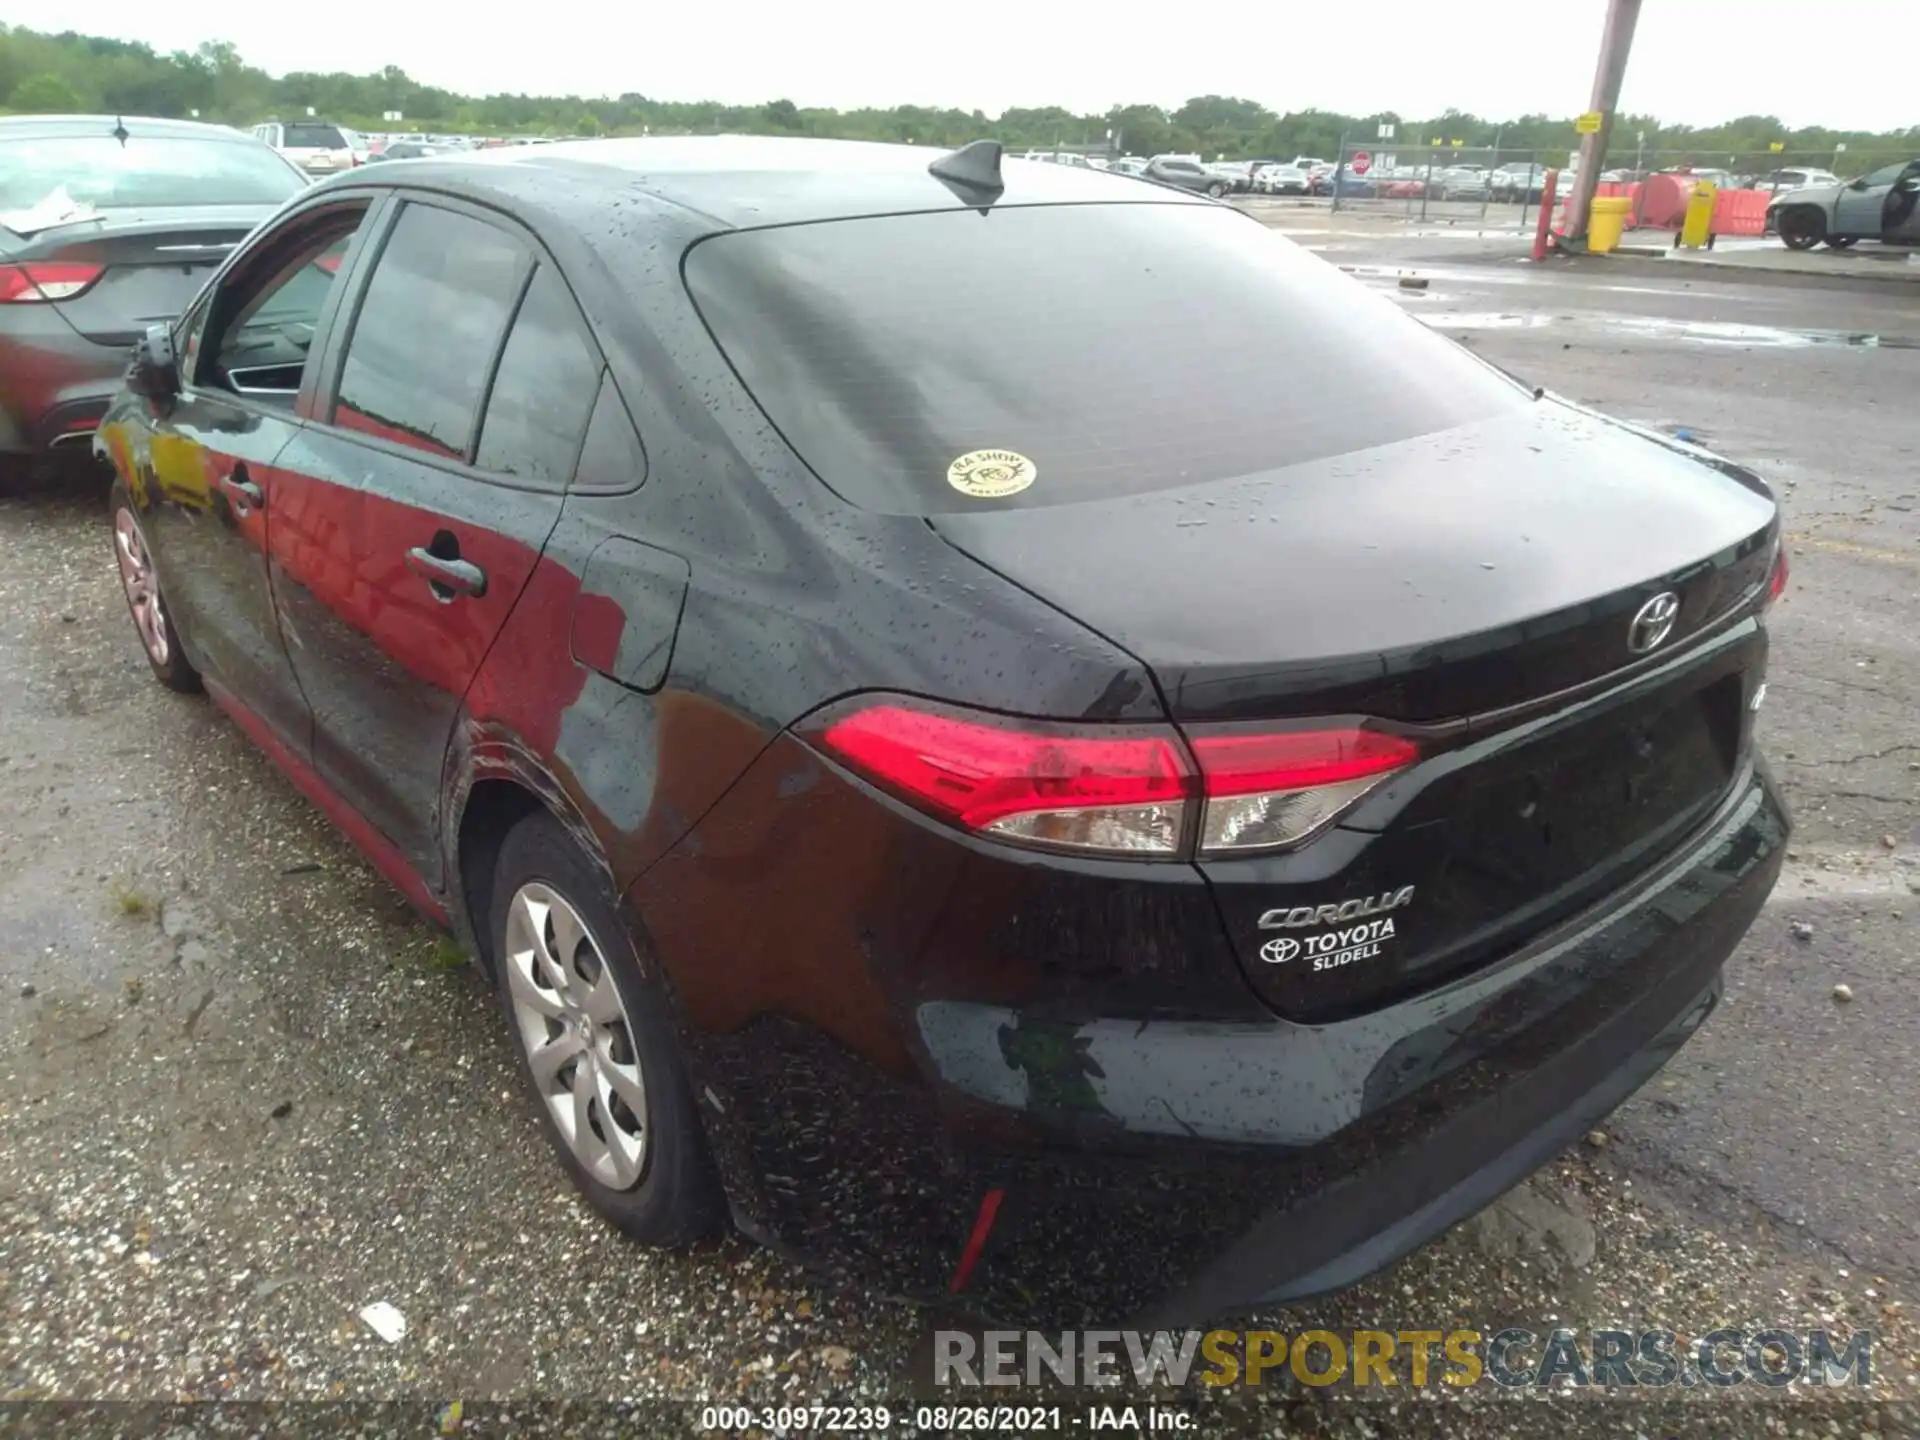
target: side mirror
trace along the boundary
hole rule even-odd
[[[132,392],[156,403],[164,403],[176,397],[181,390],[181,380],[170,327],[164,324],[152,324],[136,344],[127,375],[127,385]]]
[[[1863,191],[1868,188],[1866,180],[1863,177],[1852,182],[1848,187],[1850,190],[1859,191]]]

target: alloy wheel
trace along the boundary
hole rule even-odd
[[[165,668],[170,656],[166,618],[158,585],[145,544],[131,511],[123,507],[116,511],[114,522],[118,565],[132,615],[146,651],[155,667]]]
[[[642,1179],[647,1152],[647,1101],[633,1028],[602,949],[575,908],[552,886],[535,881],[523,885],[512,898],[506,918],[504,959],[515,1026],[541,1100],[577,1162],[597,1180],[613,1189],[630,1189]]]

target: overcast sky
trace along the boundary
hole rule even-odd
[[[155,5],[151,0],[10,0],[10,22],[142,40],[165,52],[217,37],[233,41],[248,61],[278,75],[291,70],[371,72],[395,64],[417,80],[458,91],[609,95],[632,91],[663,99],[756,102],[779,97],[836,108],[917,103],[997,113],[1010,106],[1058,103],[1080,113],[1136,101],[1175,106],[1193,94],[1218,93],[1254,99],[1279,112],[1313,106],[1361,115],[1382,108],[1421,118],[1452,107],[1498,119],[1529,112],[1572,114],[1586,109],[1606,0],[1375,0],[1349,7],[1224,0],[1200,8],[1206,27],[1185,33],[1164,7],[1129,14],[1109,6],[986,0],[916,10],[895,0],[647,0],[617,7],[578,0],[461,7],[402,3],[365,7]],[[1881,131],[1920,124],[1920,0],[1828,0],[1807,9],[1744,0],[1645,0],[1622,106],[1676,123],[1707,124],[1749,113],[1775,113],[1789,124]]]

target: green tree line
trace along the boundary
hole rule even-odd
[[[988,135],[1015,149],[1112,143],[1128,153],[1195,152],[1207,158],[1288,158],[1305,153],[1332,159],[1341,143],[1370,143],[1383,122],[1395,124],[1397,152],[1454,142],[1559,162],[1577,142],[1571,116],[1526,115],[1502,120],[1452,110],[1426,119],[1390,113],[1354,116],[1313,109],[1279,112],[1251,99],[1199,96],[1172,110],[1141,104],[1115,106],[1104,114],[1078,114],[1060,107],[1011,108],[998,115],[908,105],[845,111],[800,106],[784,98],[753,105],[660,101],[634,92],[611,98],[506,94],[468,96],[418,83],[394,66],[369,74],[291,72],[278,78],[245,63],[231,43],[213,42],[163,55],[144,44],[67,32],[54,35],[0,25],[0,109],[16,113],[85,112],[200,118],[244,127],[265,119],[317,115],[358,129],[402,129],[494,135],[763,133],[951,145]],[[1851,161],[1920,151],[1920,127],[1879,134],[1814,127],[1789,129],[1773,116],[1745,116],[1708,128],[1666,125],[1651,116],[1624,115],[1616,122],[1612,161],[1643,143],[1648,154],[1712,164],[1781,147],[1786,157],[1827,161],[1844,142]],[[398,128],[381,120],[388,110],[406,116]]]

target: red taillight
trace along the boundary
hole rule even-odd
[[[1157,857],[1191,853],[1196,839],[1187,835],[1190,807],[1198,807],[1197,848],[1202,855],[1284,848],[1310,837],[1391,773],[1416,762],[1420,752],[1411,741],[1354,726],[1251,733],[1243,727],[1191,735],[1190,750],[1170,728],[1150,725],[1091,727],[1006,719],[918,701],[879,698],[834,710],[807,731],[811,739],[860,775],[936,816],[965,829],[1017,843],[1077,851]]]
[[[1197,788],[1174,733],[1156,726],[1116,727],[1101,731],[957,713],[948,708],[884,702],[868,705],[830,720],[817,736],[822,745],[851,768],[923,809],[965,828],[1020,842],[1056,848],[1170,856],[1180,849],[1187,801]]]
[[[1208,796],[1227,796],[1269,791],[1300,789],[1352,781],[1404,767],[1418,757],[1417,747],[1398,737],[1367,730],[1344,729],[1252,734],[1199,735],[1191,743],[1206,778]]]
[[[1206,799],[1198,844],[1201,854],[1220,854],[1286,847],[1310,837],[1390,774],[1418,761],[1418,746],[1400,737],[1355,727],[1302,729],[1278,732],[1194,734],[1190,743],[1203,774]]]
[[[1769,606],[1779,599],[1787,587],[1789,576],[1789,567],[1788,554],[1783,540],[1778,547],[1767,585],[1765,605]]]
[[[41,303],[72,298],[84,292],[100,277],[104,267],[86,262],[58,261],[30,261],[0,265],[0,303]]]

